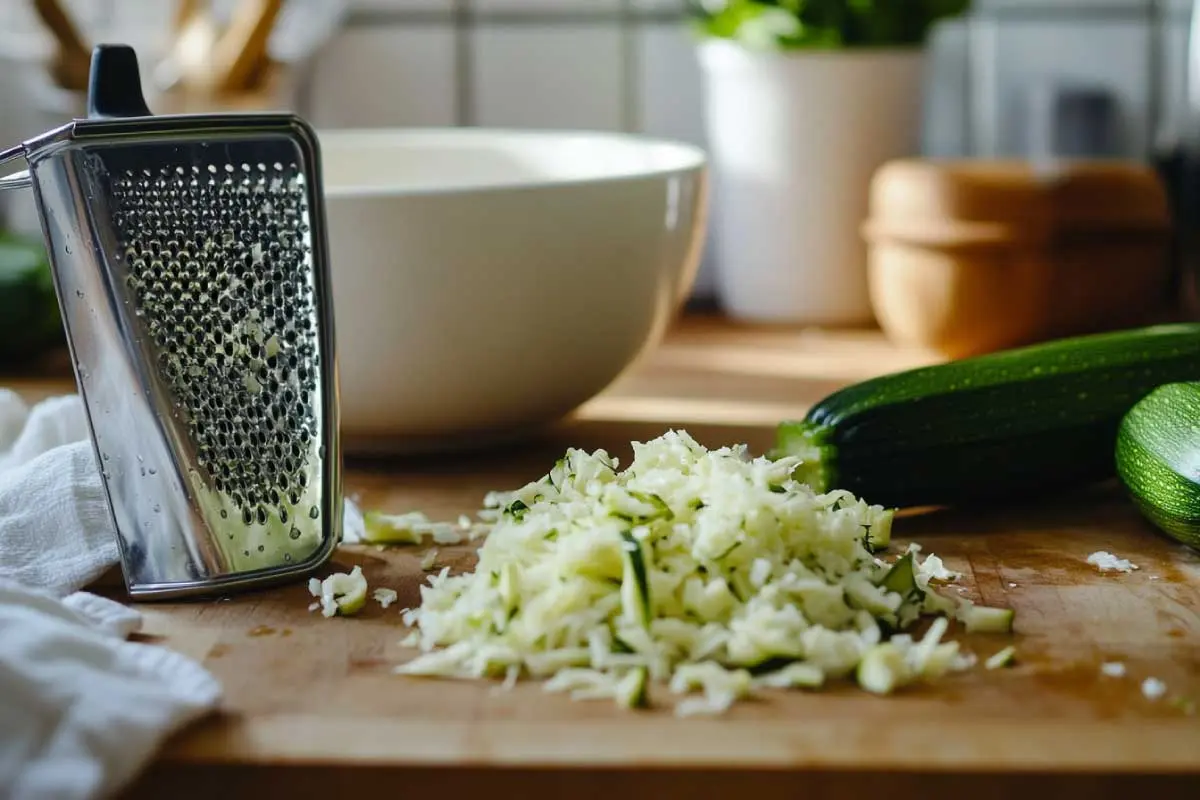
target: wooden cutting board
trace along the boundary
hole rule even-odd
[[[1053,507],[918,515],[897,522],[897,548],[910,539],[943,556],[972,600],[1017,609],[1016,636],[954,634],[983,659],[1013,641],[1019,660],[1013,669],[972,671],[886,698],[871,697],[847,684],[818,693],[777,693],[738,707],[720,720],[676,720],[667,706],[647,712],[624,712],[605,702],[578,703],[527,684],[505,693],[490,685],[415,679],[393,675],[390,670],[413,654],[398,644],[405,632],[398,609],[418,603],[421,548],[345,547],[338,553],[331,570],[361,565],[371,585],[394,588],[400,601],[387,610],[372,601],[358,617],[327,619],[306,610],[311,600],[301,584],[212,604],[145,607],[150,634],[205,663],[226,685],[226,715],[196,728],[172,744],[160,769],[177,777],[173,767],[190,764],[276,765],[260,777],[288,771],[277,765],[323,763],[375,769],[406,786],[412,771],[428,776],[445,767],[462,786],[495,786],[495,770],[540,768],[572,788],[571,772],[586,787],[588,769],[628,776],[620,792],[661,791],[663,786],[638,782],[644,770],[678,771],[673,787],[708,787],[712,770],[754,773],[769,795],[808,779],[808,772],[845,774],[829,788],[858,793],[881,773],[921,773],[937,776],[988,774],[1010,794],[1023,773],[1051,773],[1068,795],[1080,789],[1078,782],[1112,773],[1178,773],[1200,782],[1200,719],[1177,706],[1185,698],[1200,699],[1200,557],[1153,534],[1115,490],[1100,490]],[[488,488],[516,485],[528,472],[480,474],[413,472],[361,475],[355,481],[367,503],[399,511],[415,508],[466,513]],[[1088,554],[1101,548],[1131,559],[1140,568],[1132,574],[1101,574],[1085,562]],[[471,568],[471,547],[442,547],[436,567]],[[1167,697],[1153,702],[1142,696],[1140,683],[1150,676],[1166,682]],[[1105,677],[1099,669],[1105,660],[1125,663],[1126,678]],[[1120,781],[1085,785],[1116,793]],[[657,686],[652,701],[666,698]]]
[[[961,572],[964,596],[1017,610],[1015,636],[951,634],[981,658],[977,669],[883,699],[844,683],[817,693],[776,693],[739,705],[723,718],[676,720],[660,686],[651,692],[656,709],[629,713],[604,702],[579,703],[524,683],[505,693],[492,685],[412,679],[394,675],[391,668],[413,655],[398,643],[406,632],[398,609],[417,603],[422,548],[343,547],[325,572],[362,565],[371,586],[394,588],[400,601],[386,611],[373,601],[357,617],[328,619],[307,610],[311,599],[302,583],[211,603],[144,604],[147,638],[200,659],[225,685],[222,713],[181,733],[131,791],[130,797],[345,796],[350,790],[406,794],[579,797],[858,797],[874,791],[894,796],[1012,797],[1024,791],[1056,796],[1117,797],[1139,790],[1162,796],[1200,797],[1200,717],[1182,707],[1189,698],[1200,705],[1200,556],[1156,534],[1112,485],[1049,505],[904,515],[895,525],[896,549],[913,539]],[[835,386],[923,360],[888,348],[876,335],[745,331],[717,322],[692,321],[679,328],[655,356],[567,424],[517,449],[453,459],[351,462],[347,488],[364,506],[450,519],[475,510],[487,490],[513,488],[544,473],[565,446],[602,447],[627,460],[629,440],[651,438],[669,427],[685,427],[708,447],[744,441],[757,453],[767,448],[777,419],[798,413]],[[1085,560],[1095,550],[1108,550],[1139,565],[1133,574],[1101,574]],[[985,671],[981,661],[1013,642],[1019,659],[1012,669]],[[436,565],[470,569],[471,547],[443,547]],[[1167,684],[1167,696],[1154,702],[1143,697],[1140,683],[1151,676]],[[31,398],[61,390],[62,383],[15,382]],[[1126,677],[1105,677],[1099,666],[1109,660],[1126,664]]]

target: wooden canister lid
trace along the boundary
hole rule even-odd
[[[866,236],[911,239],[950,245],[997,244],[1008,241],[1044,240],[1062,232],[1092,229],[1117,230],[1163,230],[1171,223],[1165,190],[1157,174],[1149,167],[1133,161],[1069,161],[1041,164],[1023,161],[905,159],[886,163],[873,177],[870,194],[870,218],[866,226]]]

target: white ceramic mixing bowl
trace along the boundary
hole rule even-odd
[[[331,254],[343,432],[348,451],[409,452],[460,448],[518,436],[560,419],[610,385],[655,344],[689,292],[697,270],[707,217],[707,166],[704,152],[688,145],[617,134],[459,129],[398,131],[320,131]]]

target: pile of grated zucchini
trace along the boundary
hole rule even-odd
[[[647,705],[649,682],[665,684],[678,697],[677,714],[718,713],[759,688],[817,688],[833,677],[853,676],[862,688],[879,694],[971,666],[975,660],[954,642],[942,642],[949,614],[958,615],[970,629],[1009,631],[1013,612],[953,601],[934,592],[931,582],[955,579],[935,555],[923,559],[914,545],[891,565],[874,555],[889,544],[892,512],[841,491],[818,494],[792,478],[800,458],[750,458],[744,446],[707,450],[685,432],[672,431],[652,441],[634,444],[633,462],[623,469],[603,451],[569,450],[548,475],[512,493],[490,495],[494,522],[480,549],[476,571],[452,576],[445,568],[421,588],[421,605],[404,611],[404,622],[415,629],[404,643],[423,651],[396,671],[408,675],[460,678],[546,679],[545,688],[581,699],[610,699],[628,708]],[[939,615],[922,639],[905,633],[923,614]]]

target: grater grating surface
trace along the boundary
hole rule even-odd
[[[323,457],[320,432],[319,354],[314,341],[317,323],[305,178],[295,162],[225,162],[167,164],[155,169],[125,170],[113,180],[114,222],[139,320],[156,351],[156,365],[195,449],[195,465],[202,481],[219,495],[221,519],[235,513],[244,526],[276,524],[294,541],[321,515],[319,505],[306,501],[314,460]],[[252,556],[247,541],[241,555]]]

